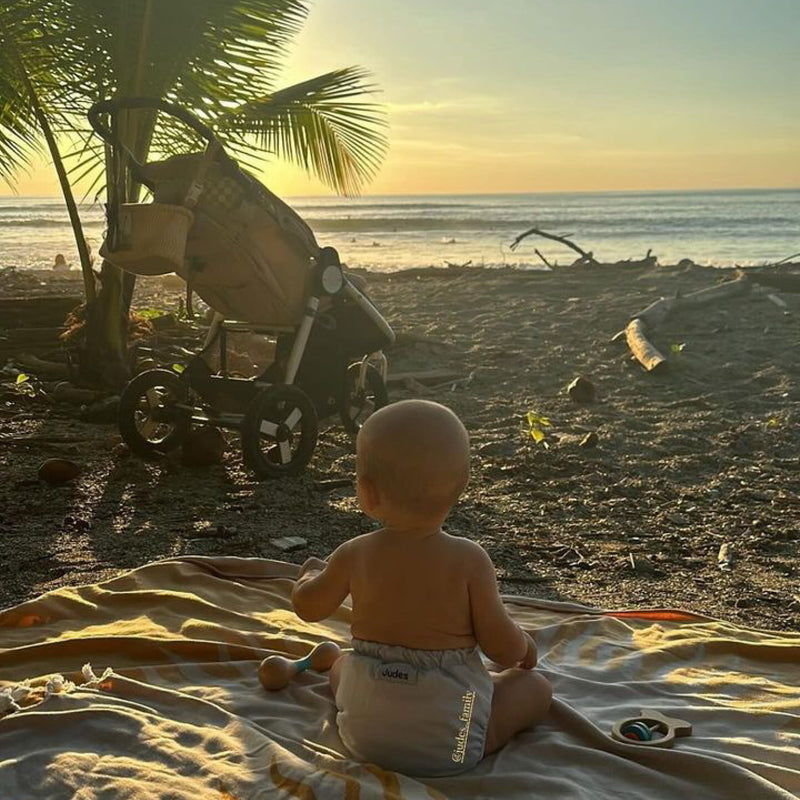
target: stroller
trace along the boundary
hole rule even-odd
[[[228,156],[212,130],[184,109],[165,101],[137,98],[108,100],[95,104],[88,114],[93,130],[110,145],[111,168],[128,175],[151,190],[153,203],[124,205],[109,197],[107,237],[99,253],[112,264],[138,275],[159,275],[176,272],[215,313],[204,343],[182,370],[153,369],[140,373],[126,385],[119,402],[119,431],[133,453],[151,458],[178,448],[194,423],[239,430],[245,464],[260,478],[299,474],[315,451],[320,421],[338,413],[345,429],[354,436],[370,412],[387,403],[387,361],[382,351],[394,342],[394,332],[362,290],[344,272],[335,248],[319,246],[306,222]],[[181,120],[206,142],[205,152],[174,156],[162,162],[139,164],[116,135],[118,114],[129,109],[160,111]],[[276,338],[274,362],[256,378],[232,377],[227,368],[227,336],[230,331],[264,334]],[[204,358],[218,344],[220,369],[214,373]]]

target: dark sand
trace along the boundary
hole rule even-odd
[[[371,295],[401,336],[390,358],[392,371],[452,369],[469,380],[428,388],[410,383],[393,391],[392,399],[423,395],[451,406],[464,420],[473,438],[473,480],[449,522],[449,530],[481,542],[495,561],[504,591],[612,607],[678,607],[776,630],[800,627],[800,385],[800,295],[783,295],[789,313],[768,301],[763,291],[669,320],[654,338],[673,362],[667,375],[648,375],[631,360],[624,343],[609,342],[631,315],[662,295],[696,290],[732,276],[730,272],[697,268],[610,267],[542,272],[431,270],[369,277]],[[7,378],[0,388],[0,608],[68,583],[96,581],[151,560],[186,553],[284,557],[268,540],[285,534],[305,537],[310,546],[287,557],[292,561],[325,554],[347,538],[372,526],[358,511],[352,488],[329,489],[319,482],[352,476],[353,457],[340,427],[325,430],[306,476],[258,484],[243,467],[234,435],[222,466],[190,470],[171,458],[154,464],[115,454],[116,427],[78,422],[75,408],[19,399]],[[57,454],[74,459],[84,471],[74,483],[57,489],[35,481],[38,463]],[[563,389],[578,374],[595,383],[599,401],[589,405],[573,404]],[[550,418],[549,450],[533,442],[523,421],[529,409]],[[156,292],[143,281],[136,302],[175,305],[175,296]],[[734,558],[728,571],[718,567],[717,554],[726,541]],[[581,448],[579,441],[593,431],[600,439],[597,448]],[[65,437],[73,441],[24,441],[28,434]]]

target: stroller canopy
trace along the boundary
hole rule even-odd
[[[224,155],[210,162],[202,182],[202,189],[194,207],[194,220],[188,233],[184,263],[175,270],[207,304],[228,318],[257,324],[294,326],[300,321],[309,292],[313,261],[320,253],[313,232],[293,210]],[[174,157],[145,165],[141,173],[152,189],[155,203],[180,205],[192,187],[206,157],[200,153]]]

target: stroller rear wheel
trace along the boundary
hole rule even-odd
[[[246,411],[241,429],[242,450],[245,463],[260,478],[296,475],[304,469],[312,457],[316,445],[318,433],[318,417],[311,399],[296,386],[286,385],[271,387],[263,390],[252,400]]]
[[[352,437],[357,435],[362,425],[371,414],[388,403],[388,395],[386,386],[379,371],[371,364],[367,364],[363,388],[358,386],[362,363],[358,362],[349,366],[345,372],[344,378],[338,400],[339,413],[344,428]]]
[[[130,381],[121,394],[118,413],[118,423],[121,436],[132,452],[144,458],[150,458],[171,452],[181,444],[191,425],[190,418],[173,407],[178,403],[186,403],[189,390],[176,374],[164,369],[152,369],[139,374]]]

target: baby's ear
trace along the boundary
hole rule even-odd
[[[374,483],[368,478],[360,475],[357,479],[357,492],[360,504],[365,513],[369,514],[379,505],[379,493]]]

